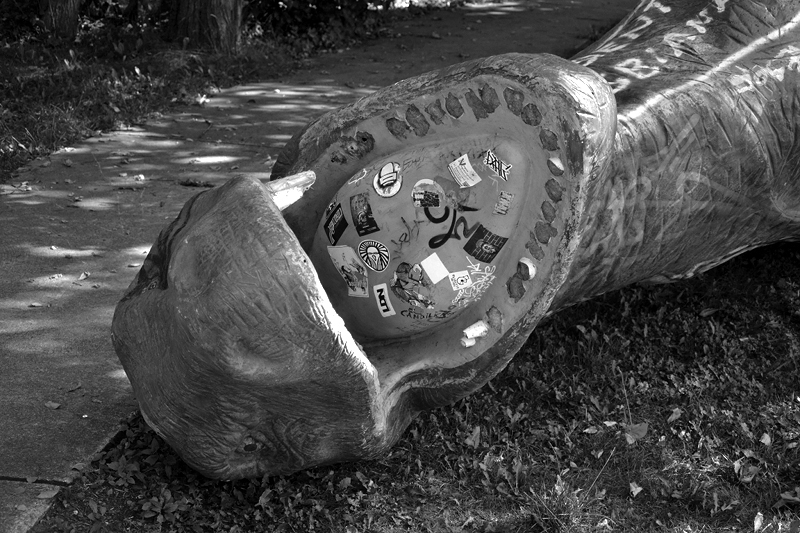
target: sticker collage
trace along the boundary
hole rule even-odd
[[[472,161],[481,163],[474,167],[467,152],[447,164],[448,178],[442,178],[426,167],[419,153],[399,162],[389,161],[376,170],[363,169],[351,177],[337,192],[322,217],[321,229],[330,259],[346,285],[348,297],[374,299],[362,317],[366,318],[377,309],[381,317],[400,319],[395,328],[404,331],[417,331],[448,319],[461,309],[480,299],[494,282],[496,266],[492,264],[509,239],[491,230],[503,224],[491,223],[494,217],[506,217],[512,208],[515,194],[509,190],[512,167],[491,149],[476,153]],[[476,170],[476,166],[494,186],[490,187]],[[481,203],[492,206],[481,214]],[[486,186],[478,193],[474,193],[482,181]],[[489,202],[481,202],[488,194],[494,199]],[[418,173],[419,179],[409,177]]]

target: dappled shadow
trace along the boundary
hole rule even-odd
[[[582,44],[595,28],[621,18],[638,2],[628,0],[609,6],[610,2],[506,2],[431,13],[396,22],[388,38],[367,42],[362,48],[319,55],[307,61],[304,69],[287,79],[236,87],[198,100],[196,105],[179,108],[174,114],[125,130],[95,137],[26,166],[15,180],[0,187],[2,238],[0,242],[0,366],[0,385],[4,401],[0,403],[0,476],[68,479],[70,466],[86,457],[113,432],[118,419],[137,407],[112,347],[109,328],[116,303],[133,278],[158,233],[193,194],[242,174],[266,180],[281,148],[309,120],[403,78],[477,57],[513,51],[544,52],[566,55]]]

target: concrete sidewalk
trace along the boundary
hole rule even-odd
[[[138,408],[129,385],[110,343],[110,324],[116,303],[136,273],[160,229],[176,216],[184,202],[203,187],[217,185],[238,174],[266,179],[283,144],[310,119],[398,80],[467,59],[465,50],[479,48],[484,56],[513,51],[570,54],[598,28],[620,19],[636,6],[638,0],[573,0],[568,3],[528,1],[476,5],[397,21],[388,36],[340,53],[323,54],[308,61],[301,70],[284,79],[228,89],[197,106],[186,107],[169,116],[132,129],[105,134],[32,163],[0,189],[0,396],[0,533],[25,532],[46,511],[56,491],[71,482],[76,469],[115,435],[120,420]],[[461,31],[442,32],[454,23]]]

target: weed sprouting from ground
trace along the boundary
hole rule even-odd
[[[800,329],[800,248],[796,245],[779,245],[748,254],[694,280],[650,288],[632,287],[562,311],[538,327],[522,351],[503,372],[477,393],[448,407],[420,414],[394,449],[381,460],[323,467],[287,476],[232,482],[210,481],[194,473],[136,416],[125,422],[121,440],[83,467],[78,481],[62,494],[36,531],[235,531],[414,532],[732,531],[789,532],[800,526],[800,397],[797,339]]]

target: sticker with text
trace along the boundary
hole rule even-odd
[[[388,198],[394,196],[399,191],[402,186],[402,181],[401,168],[398,163],[392,162],[383,166],[375,176],[373,180],[373,186],[376,191],[381,197]]]
[[[469,272],[465,270],[464,271],[460,271],[449,274],[449,279],[451,284],[454,291],[456,291],[470,287],[472,284],[472,280]]]
[[[512,165],[504,163],[492,150],[488,150],[482,162],[490,168],[501,178],[505,181],[508,181]]]
[[[448,170],[452,176],[461,188],[467,188],[475,185],[481,181],[480,177],[476,172],[470,163],[468,155],[464,154],[452,162],[448,164]]]
[[[497,202],[494,207],[493,214],[502,215],[506,215],[510,208],[514,195],[513,193],[505,191],[500,191]]]
[[[464,250],[470,255],[480,261],[489,263],[495,258],[504,245],[508,240],[508,238],[498,236],[487,229],[480,223],[469,240],[464,246]]]
[[[344,232],[348,225],[348,223],[344,216],[344,213],[340,203],[332,211],[326,220],[324,227],[325,232],[331,245],[336,245],[338,241]]]
[[[416,208],[437,208],[444,205],[445,194],[443,188],[433,180],[429,179],[420,179],[414,186],[412,190],[412,197],[413,203]]]
[[[348,296],[359,297],[368,297],[368,272],[352,248],[348,246],[328,246],[328,252],[337,270],[347,284],[348,290]]]
[[[387,247],[381,242],[373,240],[365,240],[360,243],[358,250],[359,255],[365,264],[371,269],[377,272],[383,272],[387,267],[390,260],[390,253]]]
[[[396,314],[389,297],[389,290],[387,284],[385,283],[379,285],[375,285],[373,289],[377,304],[382,317],[388,317]]]
[[[425,271],[431,281],[434,285],[443,279],[449,276],[449,271],[435,252],[419,263]]]
[[[359,236],[364,236],[381,230],[375,220],[372,213],[372,209],[369,200],[369,192],[363,192],[350,197],[350,203],[351,217]]]

